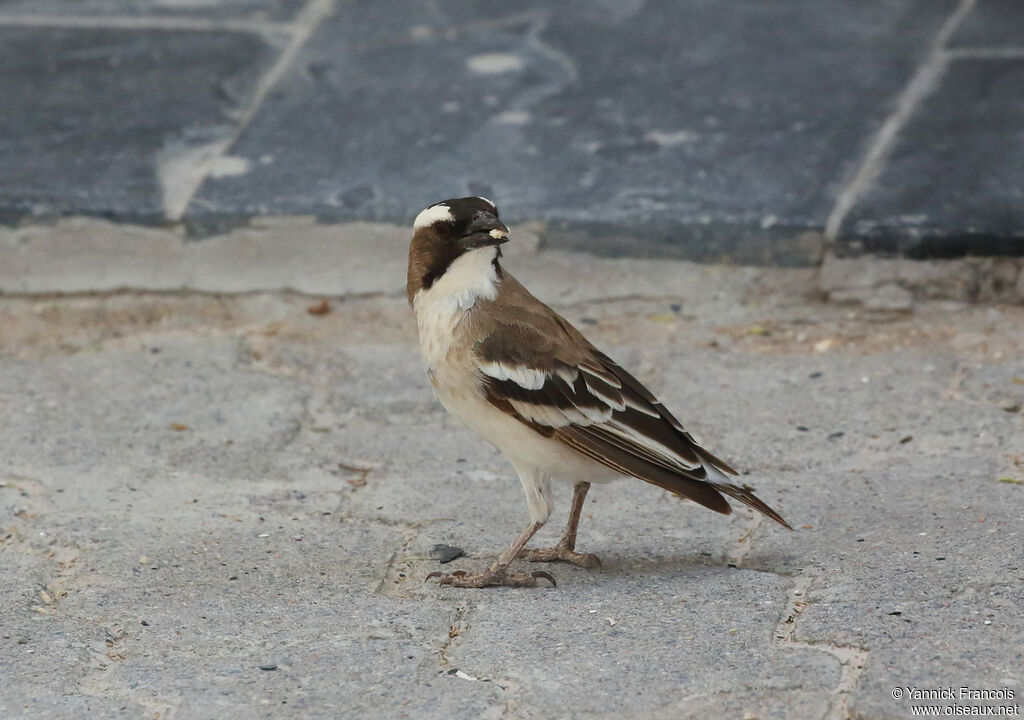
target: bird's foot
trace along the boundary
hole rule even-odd
[[[435,577],[439,578],[439,584],[463,588],[481,588],[495,586],[526,587],[533,587],[537,585],[537,580],[542,578],[550,582],[552,586],[557,586],[554,577],[548,573],[540,571],[529,573],[512,573],[505,570],[493,570],[489,569],[482,572],[470,573],[463,571],[458,571],[448,574],[437,572],[432,572],[426,577],[425,581]]]
[[[599,558],[593,554],[585,554],[577,553],[566,544],[560,542],[556,545],[551,547],[538,549],[523,549],[518,556],[530,562],[548,562],[561,561],[571,563],[580,567],[589,568],[601,568],[602,564]]]

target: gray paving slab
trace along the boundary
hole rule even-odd
[[[1017,78],[1021,39],[1013,0],[905,0],[849,4],[792,0],[770,4],[656,0],[636,4],[455,2],[339,3],[292,0],[45,0],[0,2],[0,80],[10,101],[0,112],[0,222],[10,225],[76,214],[151,226],[184,219],[188,234],[203,238],[279,215],[307,215],[326,222],[364,220],[406,223],[418,209],[444,195],[482,194],[498,200],[509,220],[538,221],[545,245],[609,255],[672,257],[759,264],[814,265],[838,235],[838,250],[927,257],[1024,253],[1019,218]],[[895,121],[895,147],[879,130]],[[943,48],[935,47],[942,27],[952,31]],[[865,171],[871,177],[855,188],[849,183]],[[836,214],[852,198],[852,212]]]
[[[163,222],[182,194],[190,195],[193,167],[208,155],[211,147],[226,143],[261,77],[279,52],[271,37],[237,33],[0,26],[0,83],[6,96],[0,112],[0,220],[11,222],[33,216],[92,215],[145,223]]]
[[[821,240],[801,234],[822,228],[840,187],[853,172],[871,135],[878,129],[955,3],[911,0],[862,4],[807,2],[726,4],[697,0],[685,3],[662,1],[616,8],[586,3],[516,7],[492,3],[342,4],[298,53],[294,66],[231,151],[248,160],[249,173],[207,180],[187,214],[195,229],[219,228],[224,217],[306,212],[323,218],[404,221],[439,197],[479,194],[496,198],[508,219],[549,221],[547,242],[606,253],[653,254],[759,262],[808,263],[820,256]]]
[[[106,18],[159,18],[242,19],[254,21],[286,21],[294,18],[306,4],[305,0],[4,0],[0,5],[0,19],[33,16],[60,18],[70,16],[86,17],[95,20]]]
[[[1024,247],[1024,219],[1020,212],[1024,187],[1024,59],[966,58],[951,62],[938,88],[926,99],[901,133],[885,168],[849,215],[844,231],[849,237],[839,246],[866,252],[896,252],[919,257],[949,257],[970,253],[1019,255]]]
[[[892,697],[893,688],[935,687],[955,677],[951,686],[998,689],[1020,685],[1021,632],[1014,619],[1022,601],[1018,579],[1022,576],[1021,531],[1022,508],[1015,494],[1007,493],[1008,484],[997,482],[999,459],[985,463],[930,452],[917,454],[872,471],[823,472],[800,483],[800,497],[792,500],[814,526],[811,543],[800,543],[799,572],[807,581],[794,637],[797,642],[867,649],[865,667],[851,706],[856,717],[908,717],[912,699]],[[763,554],[764,544],[757,543],[747,560],[751,567],[778,567],[780,556],[790,555],[784,550]],[[780,549],[794,542],[787,536],[775,544]],[[983,555],[969,549],[980,544],[990,549]],[[1006,704],[989,700],[980,705]]]
[[[791,534],[741,509],[724,518],[634,480],[593,488],[581,524],[579,546],[605,560],[601,571],[552,566],[559,587],[460,591],[423,582],[429,572],[487,565],[527,518],[513,472],[494,451],[446,417],[422,377],[407,302],[391,277],[394,247],[370,243],[381,271],[358,290],[330,297],[327,315],[309,313],[318,296],[282,291],[4,295],[0,306],[0,629],[7,666],[0,707],[7,716],[214,717],[487,717],[672,718],[683,717],[908,718],[911,702],[892,698],[893,686],[1021,689],[1022,524],[1024,315],[1017,307],[922,301],[910,311],[864,311],[820,302],[807,286],[814,271],[715,267],[510,248],[507,266],[645,382],[798,528]],[[460,546],[468,555],[442,566],[428,551],[439,541]],[[566,510],[567,488],[560,488],[558,509],[541,540],[556,538]],[[315,244],[294,247],[323,263],[323,248]],[[249,267],[256,288],[268,272]]]
[[[979,0],[951,38],[949,45],[954,48],[1019,48],[1024,46],[1024,16],[1021,15],[1019,6],[1011,0]]]
[[[789,580],[762,573],[703,567],[688,567],[685,562],[653,563],[641,560],[614,576],[613,583],[630,587],[620,598],[586,580],[560,584],[556,599],[537,594],[511,606],[495,595],[484,594],[465,618],[473,630],[447,654],[452,663],[473,676],[491,677],[534,689],[516,705],[519,717],[592,717],[613,708],[621,716],[639,717],[669,707],[691,717],[687,703],[710,696],[725,698],[735,690],[817,696],[817,702],[797,702],[790,712],[803,709],[820,714],[826,709],[830,691],[839,680],[839,662],[817,651],[765,648],[764,628],[775,623],[779,610],[777,598],[785,596]],[[714,654],[718,660],[711,664],[689,662],[684,658]]]

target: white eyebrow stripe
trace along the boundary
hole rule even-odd
[[[493,208],[497,210],[495,203],[489,199],[485,197],[481,196],[476,196],[476,198],[482,200],[487,203]]]
[[[418,214],[413,223],[413,228],[418,229],[431,226],[438,222],[445,221],[453,221],[454,217],[447,205],[439,204],[425,209]]]

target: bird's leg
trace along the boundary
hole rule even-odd
[[[504,586],[525,587],[536,586],[538,578],[543,578],[555,585],[555,579],[547,572],[517,573],[508,572],[509,565],[517,557],[524,546],[543,524],[539,522],[531,522],[501,554],[495,562],[488,570],[476,573],[469,573],[458,571],[450,574],[432,573],[426,578],[439,577],[439,584],[467,588],[479,588],[491,586]]]
[[[566,529],[560,541],[553,547],[538,549],[527,549],[519,551],[519,556],[533,562],[565,561],[586,568],[601,567],[601,560],[594,554],[582,554],[575,552],[577,529],[581,514],[584,501],[590,486],[590,482],[577,482],[574,487],[572,504]]]

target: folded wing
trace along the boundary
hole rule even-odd
[[[788,527],[784,520],[746,488],[727,481],[726,474],[737,475],[735,470],[699,446],[685,429],[640,382],[587,342],[578,331],[552,312],[550,316],[531,318],[531,322],[500,322],[475,346],[475,357],[489,402],[539,432],[620,473],[633,476],[683,496],[720,513],[729,514],[732,510],[721,493],[726,493]]]

